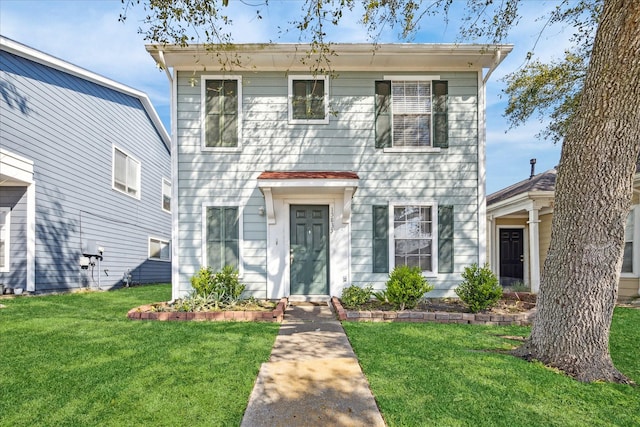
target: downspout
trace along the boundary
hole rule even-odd
[[[178,161],[177,134],[177,113],[174,100],[177,87],[174,77],[169,70],[162,50],[158,50],[158,66],[164,70],[170,85],[170,111],[171,129],[170,133],[171,137],[171,217],[171,270],[172,296],[169,303],[172,303],[180,297],[179,292],[179,263],[178,250],[179,246],[178,229],[178,215],[177,211],[178,203],[178,185],[177,181]]]
[[[486,210],[486,84],[491,75],[504,58],[500,49],[496,49],[493,61],[488,71],[484,77],[482,75],[482,68],[478,74],[478,153],[477,157],[478,167],[478,194],[477,198],[478,210],[478,229],[477,233],[478,243],[478,265],[484,265],[487,261],[487,233]]]
[[[165,61],[164,54],[162,50],[158,50],[158,55],[161,63],[157,64],[164,70],[170,84],[170,87],[173,88],[173,77],[169,71]],[[173,96],[171,96],[171,99],[173,99]],[[173,124],[172,127],[173,129]]]

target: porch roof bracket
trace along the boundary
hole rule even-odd
[[[345,187],[343,197],[343,212],[342,219],[344,224],[348,224],[350,221],[351,211],[351,207],[352,199],[355,189],[354,187]]]
[[[265,199],[267,219],[268,224],[275,224],[276,222],[274,206],[273,201],[273,197],[271,187],[263,187],[261,189],[263,193]]]

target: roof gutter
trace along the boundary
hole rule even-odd
[[[494,56],[494,60],[485,76],[483,78],[483,82],[485,85],[492,74],[493,72],[502,61],[504,58],[500,49],[497,49]]]

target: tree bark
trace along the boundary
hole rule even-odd
[[[543,269],[536,317],[530,337],[513,354],[528,359],[534,359],[561,370],[581,381],[633,382],[614,368],[608,348],[610,326],[616,299],[624,245],[624,229],[633,193],[633,183],[640,146],[640,0],[606,0],[597,32],[580,107],[563,144],[556,185],[551,244]]]

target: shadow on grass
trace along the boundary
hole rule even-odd
[[[9,367],[0,379],[0,425],[126,425],[135,424],[182,425],[239,425],[261,363],[267,360],[278,330],[278,325],[249,323],[173,322],[134,322],[126,319],[126,312],[134,306],[166,299],[170,290],[166,285],[125,289],[112,292],[21,298],[4,302],[7,308],[0,310],[0,334],[8,345],[0,345],[0,359]]]
[[[344,327],[359,359],[383,414],[389,425],[468,425],[505,426],[524,425],[529,426],[640,425],[640,388],[614,384],[584,384],[550,370],[538,363],[530,363],[503,353],[518,343],[496,335],[523,336],[528,334],[528,327],[492,327],[468,325],[410,324],[384,324],[344,323]],[[639,342],[640,318],[636,318],[635,343]],[[628,374],[630,365],[617,361],[618,367]],[[612,332],[612,341],[618,338]]]

